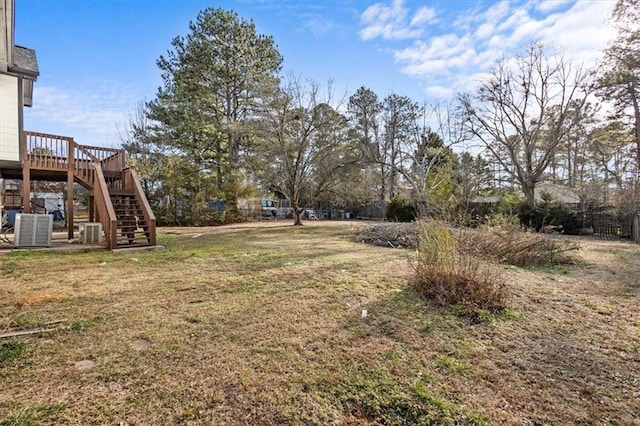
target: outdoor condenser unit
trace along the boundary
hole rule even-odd
[[[53,216],[48,214],[27,214],[21,213],[16,215],[14,229],[14,247],[52,247],[52,238]]]
[[[89,223],[79,224],[80,242],[84,244],[97,244],[102,242],[102,235],[103,237],[102,228],[102,224],[99,222],[87,222]]]

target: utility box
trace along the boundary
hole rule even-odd
[[[80,239],[80,243],[85,244],[98,244],[103,241],[103,237],[102,224],[99,222],[89,222],[87,223],[80,223],[79,226]]]
[[[27,214],[22,213],[16,214],[14,230],[14,247],[52,247],[52,242],[53,216],[48,214]]]

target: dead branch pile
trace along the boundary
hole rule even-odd
[[[460,253],[473,255],[483,259],[518,266],[530,266],[550,264],[560,264],[573,263],[574,259],[570,252],[578,250],[579,246],[576,242],[563,240],[553,236],[523,231],[516,227],[507,227],[495,226],[490,228],[476,229],[464,228],[455,233],[457,242],[457,249]],[[353,237],[354,241],[386,247],[417,249],[419,240],[420,226],[416,223],[400,223],[384,222],[358,230]]]
[[[405,248],[414,249],[418,247],[419,226],[415,223],[394,223],[388,222],[378,224],[361,229],[357,231],[353,238],[354,241],[381,246],[395,248]]]
[[[482,258],[506,264],[521,266],[530,266],[550,264],[559,264],[574,263],[574,258],[569,253],[579,249],[579,245],[575,242],[561,240],[548,235],[503,228],[498,226],[479,230],[462,230],[458,237],[458,249],[462,252],[472,254]]]

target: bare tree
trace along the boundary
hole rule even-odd
[[[130,114],[128,122],[124,124],[124,128],[117,127],[117,132],[122,148],[126,150],[127,154],[127,160],[129,165],[135,167],[140,179],[146,197],[151,200],[155,198],[154,193],[162,183],[163,177],[162,163],[164,156],[162,149],[159,145],[157,137],[153,130],[154,125],[148,117],[148,110],[146,102],[140,102],[135,105],[134,112]]]
[[[331,85],[328,87],[326,96],[321,95],[319,86],[314,83],[302,83],[299,79],[289,78],[281,87],[277,94],[264,105],[259,133],[261,141],[259,152],[265,156],[267,169],[263,180],[282,193],[288,198],[294,211],[295,219],[294,225],[302,225],[301,217],[303,196],[307,194],[310,198],[319,196],[321,192],[331,187],[327,177],[339,172],[346,162],[352,161],[348,155],[342,155],[338,153],[344,146],[346,139],[346,119],[331,104],[332,100]]]
[[[585,106],[589,74],[579,66],[574,67],[559,54],[547,56],[541,43],[533,43],[526,51],[524,55],[502,60],[474,94],[463,94],[459,96],[469,130],[495,158],[497,162],[510,172],[520,185],[528,202],[533,203],[535,187],[548,167],[559,145],[581,115],[574,112]],[[506,151],[507,159],[501,156],[501,151]]]
[[[451,105],[435,103],[431,105],[424,105],[419,107],[414,103],[409,119],[409,132],[404,140],[398,145],[392,166],[401,176],[404,182],[410,186],[413,191],[418,212],[420,217],[425,217],[430,213],[432,193],[446,183],[452,181],[454,157],[452,147],[466,139]]]
[[[382,117],[384,133],[378,146],[378,163],[381,169],[386,172],[386,184],[389,200],[397,195],[400,176],[411,167],[416,138],[418,132],[417,121],[422,114],[422,108],[408,97],[391,93],[383,101]]]

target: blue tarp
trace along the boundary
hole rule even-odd
[[[54,222],[55,221],[63,221],[65,220],[63,212],[59,209],[57,209],[52,212]]]
[[[16,214],[21,213],[21,211],[19,210],[8,210],[6,213],[6,220],[8,225],[12,227],[15,225],[15,220]]]
[[[224,201],[220,200],[215,200],[217,201],[210,201],[209,203],[209,207],[213,210],[218,212],[222,212],[224,209]]]

